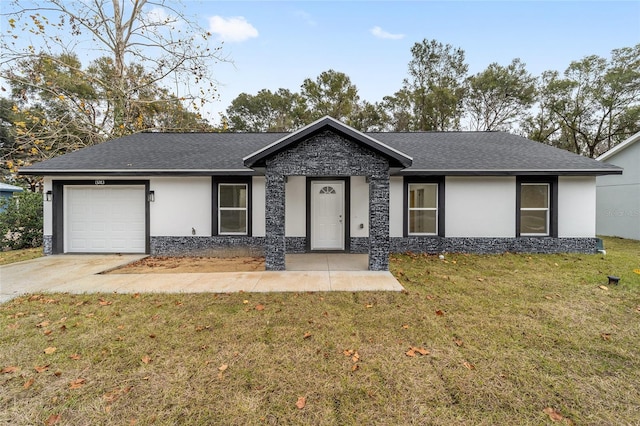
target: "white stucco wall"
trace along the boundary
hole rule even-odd
[[[288,237],[304,237],[306,234],[306,177],[302,176],[289,176],[285,188],[285,235]]]
[[[445,183],[445,236],[450,237],[515,237],[515,212],[516,182],[515,177],[447,177]]]
[[[596,231],[598,235],[616,236],[620,237],[640,240],[640,142],[636,142],[621,151],[604,160],[604,162],[622,167],[624,170],[622,175],[614,175],[600,176],[596,178],[597,191],[596,196]]]
[[[45,201],[43,197],[43,235],[48,236],[53,235],[53,223],[52,218],[53,212],[52,207],[53,203]],[[43,193],[45,193],[52,190],[52,179],[47,177],[43,178]]]
[[[558,237],[594,237],[596,230],[596,200],[595,177],[570,177],[560,176],[558,179]]]
[[[255,236],[261,237],[265,236],[265,229],[266,225],[265,220],[265,176],[254,176],[252,179],[252,235]]]
[[[350,235],[352,237],[369,237],[369,186],[364,176],[355,176],[350,179],[351,188],[350,186],[350,206],[351,210],[350,225],[351,230]],[[360,228],[361,223],[363,227]]]
[[[212,223],[212,186],[211,177],[151,177],[150,182],[150,190],[155,191],[155,201],[150,204],[150,236],[192,236],[192,228],[196,230],[195,236],[210,236]]]
[[[404,212],[403,205],[403,178],[395,176],[390,178],[390,189],[389,187],[390,195],[389,217],[390,237],[403,237],[403,216]]]

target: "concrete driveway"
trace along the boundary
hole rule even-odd
[[[323,270],[202,273],[148,274],[99,274],[145,257],[145,255],[56,255],[0,266],[0,304],[23,294],[45,292],[91,293],[105,292],[130,293],[162,293],[196,293],[201,292],[224,293],[244,291],[249,292],[360,291],[400,291],[404,289],[390,272],[384,271]]]

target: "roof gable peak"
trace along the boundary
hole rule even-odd
[[[254,152],[243,158],[244,166],[249,167],[259,166],[264,163],[265,159],[307,138],[324,130],[331,130],[348,138],[370,149],[383,155],[393,162],[405,168],[411,166],[412,162],[411,157],[362,132],[361,132],[330,116],[325,116]]]

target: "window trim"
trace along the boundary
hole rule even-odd
[[[557,176],[548,177],[532,176],[523,176],[516,179],[516,237],[539,238],[552,237],[557,238],[558,232],[558,214],[557,210],[558,202],[558,180]],[[522,186],[531,184],[547,184],[549,189],[548,194],[547,221],[547,234],[521,233],[521,221],[522,203],[521,196]],[[535,211],[540,211],[544,209],[536,208],[525,208],[528,210]]]
[[[212,236],[252,236],[252,177],[216,176],[212,178],[212,202],[211,206],[212,212]],[[238,233],[220,232],[220,214],[221,208],[219,205],[219,197],[220,185],[246,185],[246,195],[247,199],[245,208],[222,208],[222,210],[229,210],[234,211],[246,209],[245,218],[246,216],[246,232]]]
[[[445,237],[445,181],[444,177],[404,177],[403,182],[403,235],[406,237],[415,237],[424,238]],[[431,208],[410,209],[409,204],[409,189],[412,184],[437,184],[436,217],[436,233],[409,233],[409,215],[411,210],[434,210]]]

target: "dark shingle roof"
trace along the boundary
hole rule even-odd
[[[252,170],[244,166],[242,159],[290,134],[288,133],[140,133],[109,141],[20,169],[22,174],[46,175],[63,174],[199,174],[203,175],[239,173],[254,174]],[[365,134],[414,159],[412,166],[403,170],[399,174],[486,174],[490,175],[511,174],[569,174],[586,175],[615,174],[622,173],[619,168],[504,132],[390,132]]]

